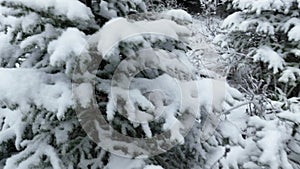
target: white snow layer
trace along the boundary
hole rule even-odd
[[[38,142],[33,145],[29,147],[26,147],[21,153],[17,154],[14,155],[7,160],[4,169],[25,169],[32,167],[32,164],[38,164],[42,162],[40,157],[44,155],[48,157],[53,168],[54,169],[60,169],[62,168],[60,159],[59,158],[57,153],[56,152],[55,148],[50,145],[44,143]],[[25,160],[19,160],[25,157],[24,156],[29,158],[25,158]],[[17,161],[20,162],[18,165]]]
[[[285,10],[283,12],[287,13],[295,1],[296,0],[284,0],[286,1],[278,0],[233,0],[233,4],[239,8],[240,9],[245,10],[243,9],[248,9],[251,11],[255,11],[257,15],[261,14],[262,11],[267,10],[275,10],[273,9],[280,11]]]
[[[268,63],[268,67],[269,69],[273,69],[273,73],[276,74],[279,70],[280,69],[282,70],[285,63],[284,64],[284,59],[276,52],[271,48],[267,46],[261,46],[256,52],[256,53],[253,57],[254,61],[264,61],[262,62]]]
[[[286,67],[286,70],[283,71],[281,77],[279,79],[280,82],[288,83],[290,81],[292,82],[296,82],[297,80],[298,79],[295,77],[300,77],[300,70],[299,68],[291,67]]]
[[[51,41],[48,47],[48,53],[51,54],[50,59],[50,64],[53,66],[61,66],[65,64],[66,66],[66,72],[69,73],[79,60],[79,65],[82,67],[91,60],[90,56],[88,54],[88,44],[85,38],[85,34],[77,29],[78,28],[68,28],[67,30],[63,32],[61,36],[56,40]]]
[[[93,86],[89,83],[82,83],[77,86],[73,85],[73,92],[75,96],[76,99],[83,108],[87,108],[90,104],[91,105],[92,98],[93,94]]]
[[[50,60],[50,64],[54,66],[60,64],[60,62],[66,62],[68,56],[69,58],[72,54],[79,55],[83,52],[87,52],[87,50],[85,50],[85,46],[87,46],[87,42],[86,42],[84,33],[80,32],[78,29],[74,28],[68,28],[58,39],[51,42],[50,43],[48,49],[48,53],[51,53]]]
[[[104,169],[129,169],[138,168],[142,168],[145,163],[142,159],[132,159],[126,158],[112,154],[111,153],[108,164],[106,165]]]
[[[282,113],[278,113],[277,116],[284,119],[288,120],[297,124],[300,124],[300,102],[299,98],[295,97],[288,99],[288,101],[290,105],[290,110],[281,112]]]
[[[163,169],[161,166],[153,165],[148,165],[143,169]]]
[[[258,148],[262,149],[262,153],[259,158],[258,161],[269,165],[271,169],[276,169],[281,167],[279,166],[285,166],[285,168],[292,168],[290,164],[287,161],[287,156],[285,151],[279,151],[284,148],[283,146],[289,138],[289,133],[287,129],[284,125],[280,125],[279,119],[267,121],[259,118],[260,117],[255,116],[250,118],[249,123],[250,126],[254,126],[257,128],[261,128],[261,130],[257,132],[256,136],[260,139],[257,142]]]
[[[242,12],[235,12],[227,17],[222,24],[223,29],[224,28],[228,28],[230,30],[237,30],[241,31],[246,32],[250,29],[252,29],[254,25],[256,28],[256,30],[254,30],[258,33],[263,33],[271,35],[274,35],[275,31],[275,29],[273,25],[271,23],[264,20],[256,19],[245,19]]]
[[[190,31],[186,27],[178,25],[173,21],[167,20],[165,19],[153,21],[146,21],[130,22],[123,18],[116,18],[106,23],[102,28],[95,36],[94,38],[101,39],[98,44],[98,51],[103,55],[105,60],[106,55],[112,48],[112,47],[121,41],[131,37],[135,37],[138,38],[138,35],[153,34],[166,36],[174,39],[179,40],[180,36],[186,36],[190,35]]]
[[[300,39],[300,24],[296,26],[295,26],[289,31],[288,36],[290,41],[294,40],[295,41],[299,41]]]
[[[19,111],[29,111],[31,105],[35,105],[41,108],[44,108],[52,112],[56,112],[58,118],[62,118],[68,107],[72,107],[73,104],[71,87],[66,79],[57,75],[48,75],[45,73],[40,72],[34,69],[8,69],[0,68],[0,94],[1,92],[0,99],[2,101],[11,101],[7,105],[19,105]]]
[[[295,113],[288,111],[284,111],[276,115],[279,117],[293,122],[294,122],[298,124],[300,124],[300,112],[296,113]]]
[[[288,32],[288,35],[289,41],[299,41],[300,39],[300,19],[294,17],[290,19],[283,25],[282,29],[286,32]]]
[[[232,14],[227,17],[226,18],[223,22],[221,26],[223,28],[237,29],[239,24],[243,21],[244,21],[243,17],[242,16],[242,12],[236,12]]]
[[[48,11],[49,9],[53,9],[54,11],[53,12],[57,15],[65,15],[68,19],[73,20],[81,19],[82,20],[87,20],[92,19],[93,15],[90,9],[78,0],[44,0],[42,4],[39,0],[8,0],[10,1],[4,0],[0,0],[0,3],[5,2],[12,3],[20,5],[23,5],[29,8],[32,8],[36,10],[43,11]]]
[[[185,11],[181,9],[173,9],[166,11],[162,13],[162,18],[174,20],[185,21],[192,22],[193,18],[192,20],[192,16]]]

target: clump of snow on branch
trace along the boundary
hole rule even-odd
[[[160,35],[167,36],[174,39],[179,40],[185,36],[189,36],[190,32],[186,27],[179,25],[172,21],[168,20],[146,21],[130,22],[124,18],[117,18],[107,22],[102,29],[98,34],[93,36],[103,40],[98,42],[98,50],[103,56],[107,56],[108,51],[112,50],[111,48],[119,42],[135,35],[135,39],[139,40],[139,35],[144,34],[156,34]],[[123,27],[122,31],[119,30],[120,27]]]
[[[277,52],[273,51],[273,49],[267,46],[262,46],[257,50],[255,55],[253,57],[254,61],[262,61],[266,63],[268,63],[268,67],[269,69],[273,69],[273,73],[276,74],[278,71],[283,69],[284,61],[284,60]]]
[[[181,22],[190,22],[190,24],[193,20],[192,16],[187,12],[181,9],[171,9],[166,11],[161,14],[162,16],[162,18],[168,19]]]
[[[46,0],[42,3],[39,3],[35,0],[30,1],[24,0],[11,0],[9,1],[5,0],[1,0],[0,2],[3,3],[12,3],[25,6],[39,11],[46,11],[50,9],[54,9],[53,13],[57,15],[64,15],[70,19],[71,20],[75,21],[76,19],[87,20],[92,19],[93,15],[90,9],[80,2],[76,0]]]
[[[81,68],[83,68],[85,64],[89,63],[91,60],[90,56],[88,54],[88,46],[87,42],[85,38],[85,34],[79,31],[78,29],[74,28],[68,28],[67,30],[63,32],[61,36],[56,40],[51,41],[49,44],[48,49],[48,53],[51,54],[50,57],[50,65],[55,66],[67,65],[66,66],[66,70],[65,70],[67,74],[70,74],[74,68],[74,64],[75,66],[77,61]],[[76,58],[74,56],[75,54]]]
[[[62,75],[48,75],[42,72],[32,69],[0,69],[1,80],[0,85],[0,89],[1,93],[0,100],[8,100],[7,106],[12,105],[18,105],[21,111],[30,111],[30,105],[34,104],[34,105],[45,108],[49,111],[56,112],[58,117],[62,119],[67,108],[72,107],[73,103],[72,98],[72,94],[70,86],[69,80]],[[40,97],[41,94],[44,97]]]

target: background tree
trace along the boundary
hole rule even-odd
[[[251,76],[255,77],[258,81],[262,79],[265,81],[266,87],[279,95],[280,89],[288,98],[293,97],[299,97],[299,84],[299,65],[297,61],[299,46],[298,21],[299,9],[297,1],[290,1],[284,2],[272,1],[264,3],[255,2],[233,1],[232,3],[234,7],[240,10],[227,17],[223,23],[223,28],[228,28],[228,32],[225,36],[222,35],[216,38],[216,41],[226,39],[221,46],[233,48],[235,52],[229,54],[228,58],[236,60],[231,68],[237,68],[238,72],[244,70],[248,71],[248,68],[255,72],[251,72]],[[249,67],[246,65],[250,62],[251,63]],[[242,75],[247,72],[241,72]]]
[[[260,168],[263,166],[269,168],[299,168],[299,163],[295,159],[299,158],[299,152],[295,151],[300,144],[296,140],[299,131],[297,121],[299,113],[299,63],[297,60],[299,48],[299,29],[297,20],[299,15],[299,3],[296,1],[245,1],[239,0],[230,2],[236,11],[225,19],[222,26],[224,32],[215,38],[215,42],[221,46],[223,50],[223,58],[227,60],[228,79],[240,89],[246,92],[247,98],[251,103],[249,107],[244,110],[247,117],[242,118],[247,119],[245,123],[246,128],[240,128],[240,138],[243,138],[241,143],[229,148],[224,159],[220,159],[220,165],[225,168],[229,167],[238,168]],[[234,143],[234,140],[229,139],[229,144]]]

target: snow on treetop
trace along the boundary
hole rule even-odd
[[[35,10],[42,11],[46,11],[50,9],[51,9],[55,10],[53,12],[57,15],[64,15],[69,19],[74,21],[78,19],[84,20],[88,20],[92,18],[93,16],[91,10],[79,1],[77,0],[43,0],[43,3],[38,0],[8,0],[0,0],[0,3],[11,3],[19,5],[22,5]]]
[[[167,20],[165,19],[153,21],[146,21],[130,22],[124,18],[117,18],[112,20],[105,25],[103,27],[95,36],[99,41],[98,46],[98,51],[103,55],[105,60],[106,54],[110,51],[112,47],[119,43],[120,41],[132,37],[138,38],[136,40],[140,40],[138,37],[143,34],[151,34],[162,35],[170,37],[174,39],[178,40],[182,37],[190,35],[190,31],[186,27],[178,25],[173,21]]]

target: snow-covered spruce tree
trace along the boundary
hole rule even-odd
[[[223,152],[221,157],[216,155],[212,163],[207,163],[209,166],[227,168],[299,168],[299,123],[299,69],[299,35],[297,31],[299,28],[299,2],[295,1],[278,1],[274,0],[268,1],[249,1],[235,0],[231,2],[238,11],[227,17],[223,23],[226,33],[217,37],[215,41],[223,47],[225,52],[224,57],[229,60],[229,64],[230,74],[227,76],[247,91],[248,100],[249,106],[243,106],[233,111],[225,117],[229,123],[225,125],[219,124],[223,127],[216,133],[221,133],[225,146],[217,146],[215,141],[211,147],[217,151]],[[222,138],[216,135],[211,138]],[[225,133],[228,128],[231,132]]]
[[[1,123],[0,141],[1,149],[0,153],[1,165],[4,169],[17,168],[76,168],[101,167],[105,164],[102,157],[105,157],[105,152],[100,150],[86,135],[82,129],[76,117],[76,113],[71,109],[74,105],[71,88],[71,77],[73,68],[76,62],[88,63],[90,60],[88,55],[81,56],[82,52],[87,44],[85,35],[82,31],[90,32],[98,29],[98,26],[94,23],[92,12],[79,1],[47,1],[40,3],[33,1],[1,1],[0,33],[1,39],[0,61],[1,69],[0,73],[1,81],[0,87],[1,93],[1,111],[0,109]]]
[[[100,103],[101,110],[107,112],[106,118],[114,129],[124,135],[133,137],[139,139],[133,139],[122,136],[111,140],[116,144],[105,145],[105,148],[113,152],[123,156],[132,156],[151,155],[161,153],[157,149],[165,151],[168,147],[168,143],[161,140],[158,136],[163,136],[165,140],[171,139],[171,141],[182,141],[182,135],[177,125],[185,121],[193,123],[193,121],[185,120],[186,113],[191,113],[196,117],[200,118],[200,112],[196,111],[201,108],[201,123],[197,125],[189,135],[187,140],[184,141],[184,145],[175,147],[163,154],[151,157],[147,162],[162,166],[165,168],[189,168],[198,167],[203,168],[204,164],[199,162],[207,160],[212,150],[200,151],[201,142],[205,142],[213,133],[218,124],[221,111],[231,106],[223,107],[224,100],[230,104],[235,104],[235,98],[241,99],[241,95],[238,91],[228,86],[224,81],[211,79],[199,79],[193,75],[195,70],[190,67],[185,55],[185,48],[183,43],[177,39],[182,39],[188,32],[184,27],[176,25],[172,22],[166,21],[163,22],[159,21],[148,22],[142,21],[132,23],[122,19],[118,19],[112,21],[106,25],[96,34],[91,37],[91,48],[105,56],[101,62],[101,68],[97,74],[97,82],[100,83],[98,90],[104,98],[98,98]],[[162,14],[161,18],[170,18],[179,23],[183,24],[190,21],[190,16],[181,10],[172,10]],[[87,121],[81,121],[86,125],[89,134],[95,139],[101,138],[98,134],[89,129],[94,127],[95,116],[88,117],[83,114],[83,118],[87,118]],[[108,166],[119,166],[114,162],[122,158],[111,155]],[[114,25],[123,25],[123,30],[121,34],[116,30]],[[171,24],[177,33],[177,36],[168,28]],[[143,148],[143,141],[145,137],[148,141],[147,146]],[[99,126],[103,125],[103,131],[106,127],[99,117]],[[109,32],[114,32],[114,38],[107,36]],[[124,47],[128,45],[134,45],[134,50]],[[173,78],[177,80],[177,85],[174,86]],[[106,48],[110,44],[115,44],[116,46]],[[159,25],[165,29],[155,29]],[[183,130],[190,126],[183,125]],[[132,84],[127,84],[131,78]],[[106,138],[101,139],[105,144]],[[156,108],[153,111],[151,104]],[[176,103],[181,100],[181,105]],[[166,63],[173,63],[172,65],[164,64]],[[137,88],[141,92],[135,92]],[[129,90],[131,94],[125,94]],[[135,122],[143,122],[142,125]],[[165,135],[159,133],[170,133]],[[154,143],[149,141],[155,139]],[[200,89],[195,88],[196,84]],[[190,95],[190,92],[197,95]],[[105,99],[108,95],[109,100]],[[137,144],[133,144],[136,140]],[[164,145],[159,143],[164,142]]]
[[[11,0],[1,0],[0,31],[0,63],[1,67],[0,72],[0,107],[0,166],[6,169],[47,168],[105,168],[110,169],[129,168],[158,168],[162,167],[146,164],[151,163],[169,168],[184,168],[216,166],[214,162],[219,164],[215,157],[213,153],[225,150],[226,140],[218,133],[210,139],[209,143],[199,141],[203,138],[198,131],[207,125],[215,125],[209,129],[209,136],[215,128],[218,121],[206,122],[202,115],[202,124],[194,128],[183,146],[176,147],[169,152],[148,160],[133,160],[115,155],[105,150],[125,156],[138,156],[149,155],[149,148],[155,150],[159,149],[158,153],[165,151],[170,147],[152,142],[145,144],[130,144],[125,140],[121,141],[114,137],[110,138],[108,146],[104,146],[94,135],[93,131],[85,127],[96,126],[87,119],[94,116],[82,116],[90,105],[96,105],[105,121],[98,121],[100,125],[104,122],[123,135],[140,140],[150,139],[165,132],[162,139],[169,139],[172,145],[183,141],[183,135],[181,131],[193,123],[181,124],[189,112],[200,119],[200,115],[197,110],[201,107],[201,114],[219,112],[224,108],[222,104],[224,99],[234,105],[234,97],[240,98],[239,93],[222,82],[211,79],[198,79],[194,74],[194,70],[189,64],[185,55],[185,44],[183,40],[190,33],[185,27],[177,24],[187,22],[178,20],[190,20],[190,16],[183,15],[182,11],[178,13],[173,11],[156,18],[174,19],[176,23],[170,20],[144,21],[135,22],[120,18],[113,20],[101,28],[99,32],[95,33],[99,28],[94,18],[99,19],[94,8],[91,10],[78,1],[74,0],[46,1],[41,4],[35,1]],[[122,14],[114,3],[108,3],[118,16]],[[214,93],[214,83],[222,93]],[[93,5],[100,7],[100,1],[93,1]],[[236,135],[230,138],[237,144],[235,137],[242,138]],[[121,1],[127,10],[127,1]],[[105,126],[100,134],[106,135]],[[224,134],[231,133],[231,128],[228,128]],[[192,86],[199,86],[199,92]],[[234,116],[236,122],[242,119]],[[223,95],[223,87],[228,91]],[[91,83],[96,84],[94,91]],[[129,1],[138,4],[141,1]],[[128,86],[128,79],[133,82]],[[80,125],[77,116],[82,120]],[[170,85],[162,85],[162,81]],[[117,16],[112,14],[109,19]],[[130,91],[128,96],[125,91]],[[83,108],[80,112],[78,107]],[[217,156],[221,158],[224,154]],[[99,144],[94,143],[92,139]]]
[[[219,124],[214,135],[205,141],[201,141],[201,136],[198,131],[201,129],[201,124],[198,128],[193,128],[191,137],[187,137],[187,140],[191,139],[195,141],[189,143],[190,151],[196,158],[197,163],[194,163],[195,168],[203,168],[207,169],[211,168],[215,169],[220,168],[228,169],[232,168],[241,169],[239,168],[256,169],[266,168],[277,169],[277,168],[290,169],[299,168],[299,130],[298,126],[299,120],[299,101],[295,100],[290,100],[292,109],[284,111],[278,114],[268,113],[266,110],[267,115],[255,115],[251,112],[254,108],[250,105],[239,102],[233,102],[231,106],[226,106],[231,111],[226,111],[223,117],[221,116]],[[270,104],[263,105],[267,107],[271,113],[273,108]],[[273,107],[275,104],[279,111],[280,104],[272,102]]]
[[[80,2],[75,0],[60,1],[50,0],[40,3],[36,1],[26,1],[18,0],[8,1],[2,0],[0,7],[0,60],[1,74],[0,91],[1,95],[0,100],[1,107],[0,112],[0,167],[5,169],[18,168],[103,168],[106,163],[106,152],[102,150],[91,140],[86,135],[79,123],[74,110],[74,101],[71,88],[71,75],[77,63],[84,65],[90,62],[90,57],[87,53],[87,36],[82,32],[92,33],[100,28],[95,23],[92,11]]]
[[[300,25],[299,18],[299,13],[300,3],[296,0],[280,1],[274,0],[261,2],[259,1],[249,1],[235,0],[231,2],[235,8],[239,10],[226,18],[223,23],[223,27],[228,29],[227,34],[218,36],[216,39],[223,47],[233,49],[234,51],[225,56],[232,61],[231,68],[238,69],[241,74],[247,74],[249,71],[253,77],[259,80],[264,79],[263,83],[267,85],[269,89],[273,90],[274,94],[280,94],[281,90],[288,98],[293,97],[299,97],[299,79],[300,75],[299,64],[299,29]],[[278,99],[278,95],[273,97]]]
[[[181,41],[189,34],[189,30],[169,20],[164,19],[150,22],[146,21],[135,22],[120,18],[107,23],[99,32],[95,33],[99,28],[94,18],[96,11],[75,0],[50,0],[40,3],[34,1],[12,0],[1,0],[0,31],[0,63],[1,67],[0,72],[0,106],[0,157],[1,161],[0,166],[6,169],[25,168],[111,168],[142,168],[147,164],[142,160],[132,160],[119,157],[106,151],[120,150],[119,154],[135,156],[150,155],[146,152],[152,149],[146,146],[152,145],[154,150],[160,148],[158,152],[165,152],[170,147],[154,143],[145,145],[134,144],[139,149],[131,149],[127,141],[110,140],[109,146],[102,149],[100,140],[95,140],[99,145],[91,141],[93,137],[85,127],[84,123],[79,123],[76,115],[83,115],[76,108],[81,107],[85,108],[96,102],[102,115],[115,130],[124,135],[139,138],[153,138],[156,133],[165,132],[161,140],[167,139],[171,140],[172,145],[183,141],[183,135],[180,131],[193,124],[182,125],[179,119],[184,119],[188,113],[200,116],[197,110],[201,104],[209,109],[211,103],[204,99],[202,103],[196,101],[199,97],[198,92],[192,90],[191,84],[199,84],[185,56],[185,44]],[[130,9],[125,1],[121,3],[114,1],[102,1],[97,4],[94,0],[92,5],[109,7],[108,13],[104,11],[109,19],[121,15],[127,15],[121,9]],[[219,110],[223,97],[216,104],[215,109]],[[133,33],[141,34],[131,38],[126,36]],[[96,84],[96,89],[91,88],[90,80]],[[126,99],[125,90],[129,90],[131,94]],[[161,112],[161,119],[155,119],[158,114],[155,112]],[[141,1],[129,1],[133,4],[141,4]],[[127,82],[133,78],[133,83],[128,87]],[[154,123],[150,125],[147,120],[154,119]],[[95,62],[100,64],[99,68],[94,66]],[[175,87],[170,88],[161,81]],[[98,72],[89,72],[95,68]],[[159,34],[154,36],[148,32]],[[77,74],[82,71],[86,74]],[[160,108],[164,111],[155,111]],[[118,30],[124,28],[124,32]],[[122,6],[113,6],[117,4]]]

